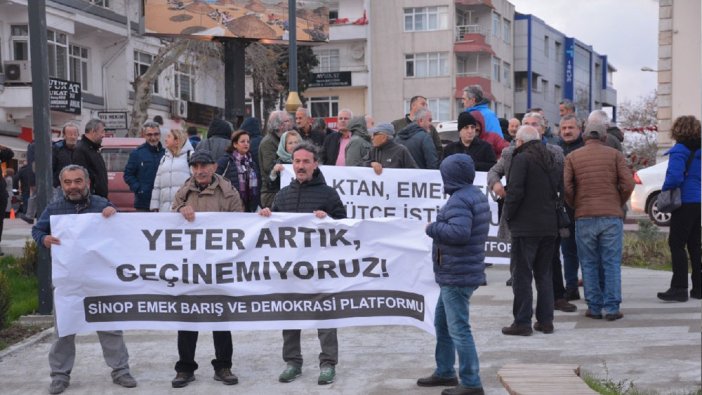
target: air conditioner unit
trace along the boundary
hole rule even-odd
[[[6,83],[31,83],[31,71],[30,64],[28,60],[14,60],[10,61],[3,61],[3,70],[5,75]]]
[[[186,119],[188,116],[188,106],[187,101],[177,99],[171,101],[171,115],[177,117]]]

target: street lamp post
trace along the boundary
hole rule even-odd
[[[302,104],[298,94],[297,63],[296,23],[296,5],[295,0],[288,0],[289,12],[288,20],[289,42],[288,54],[289,56],[288,62],[289,78],[289,93],[285,107],[287,111],[291,113],[296,111]]]

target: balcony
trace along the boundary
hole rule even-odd
[[[456,80],[456,89],[454,97],[459,98],[463,98],[463,90],[465,86],[472,85],[480,85],[484,93],[485,97],[492,101],[495,100],[491,90],[491,81],[488,75],[480,74],[476,73],[471,75],[457,75]]]
[[[329,26],[330,36],[330,41],[339,41],[362,40],[366,40],[368,35],[368,25],[344,24],[334,24]]]
[[[612,106],[616,107],[617,105],[617,91],[613,88],[609,86],[607,88],[600,91],[601,93],[601,101],[603,106]]]
[[[461,6],[459,5],[466,6],[486,6],[493,9],[495,8],[491,0],[455,0],[455,4]]]
[[[490,45],[490,33],[488,29],[480,25],[460,25],[455,27],[455,35],[454,52],[464,53],[473,52],[480,52],[494,54],[494,53]]]

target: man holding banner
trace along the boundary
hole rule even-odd
[[[84,167],[77,165],[70,165],[63,168],[59,174],[59,178],[64,195],[64,199],[55,199],[46,208],[32,229],[32,236],[36,243],[47,248],[61,244],[59,239],[51,235],[50,219],[51,215],[97,213],[102,213],[103,217],[107,218],[117,212],[108,200],[100,196],[90,194],[90,179],[88,171]],[[128,363],[129,355],[123,339],[122,331],[97,331],[98,336],[106,363],[112,368],[112,378],[114,383],[124,387],[131,388],[136,387],[137,383],[130,373]],[[49,387],[49,394],[60,394],[69,386],[71,373],[75,359],[75,334],[61,337],[56,332],[56,338],[49,352],[49,361],[52,381]]]
[[[475,167],[472,158],[465,154],[456,154],[445,158],[440,167],[445,193],[451,196],[445,205],[439,212],[436,221],[427,225],[426,234],[434,240],[432,250],[435,278],[441,289],[435,312],[436,345],[435,356],[437,368],[431,376],[418,379],[417,385],[426,387],[443,386],[456,386],[442,391],[442,395],[483,395],[483,391],[479,373],[479,361],[469,322],[469,310],[471,294],[485,281],[485,251],[484,246],[489,230],[491,214],[487,198],[478,187],[473,185],[475,174]],[[459,358],[458,381],[454,366],[456,352]]]
[[[346,210],[337,192],[326,184],[322,175],[318,168],[319,155],[315,146],[307,142],[303,142],[294,149],[292,156],[295,179],[277,194],[273,203],[271,209],[265,208],[260,211],[260,215],[268,217],[272,212],[312,213],[318,218],[324,218],[328,215],[334,219],[346,219]],[[335,368],[338,358],[338,345],[336,328],[330,329],[318,329],[318,335],[322,351],[319,356],[320,360],[320,374],[318,380],[319,386],[333,383],[335,376]],[[286,369],[279,375],[279,381],[286,383],[291,382],[301,375],[303,362],[300,343],[301,330],[283,330],[283,358],[287,365]]]
[[[215,173],[217,166],[211,152],[203,149],[192,155],[189,161],[191,168],[192,176],[176,194],[173,205],[173,210],[181,213],[186,220],[191,222],[195,220],[195,212],[244,212],[243,206],[239,194],[226,179]],[[194,361],[198,335],[197,331],[178,331],[178,346],[179,360],[175,366],[177,374],[171,383],[173,388],[183,388],[196,379],[193,372],[198,368],[198,364]],[[233,385],[238,383],[238,377],[231,372],[233,348],[230,331],[213,331],[213,338],[216,358],[211,361],[215,371],[214,379],[226,385]]]

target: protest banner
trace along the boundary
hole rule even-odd
[[[57,328],[60,336],[103,330],[132,329],[209,330],[296,329],[375,325],[412,325],[434,334],[434,311],[439,289],[434,280],[431,259],[431,239],[424,235],[424,226],[414,221],[398,218],[363,220],[318,219],[312,214],[273,213],[270,218],[248,213],[197,213],[194,222],[187,222],[179,213],[118,213],[107,219],[97,214],[51,216],[51,233],[62,241],[51,248]]]
[[[357,219],[398,217],[428,223],[434,221],[439,210],[446,202],[448,196],[444,194],[442,178],[438,170],[408,169],[383,169],[382,175],[376,175],[372,168],[358,167],[319,166],[328,186],[336,190],[347,210],[347,217]],[[485,244],[486,262],[497,264],[509,264],[510,243],[497,237],[499,224],[497,203],[488,196],[492,215],[488,237]],[[487,172],[477,172],[473,183],[487,195]],[[292,165],[284,165],[285,170],[281,178],[281,188],[289,184],[294,175],[292,171]]]

